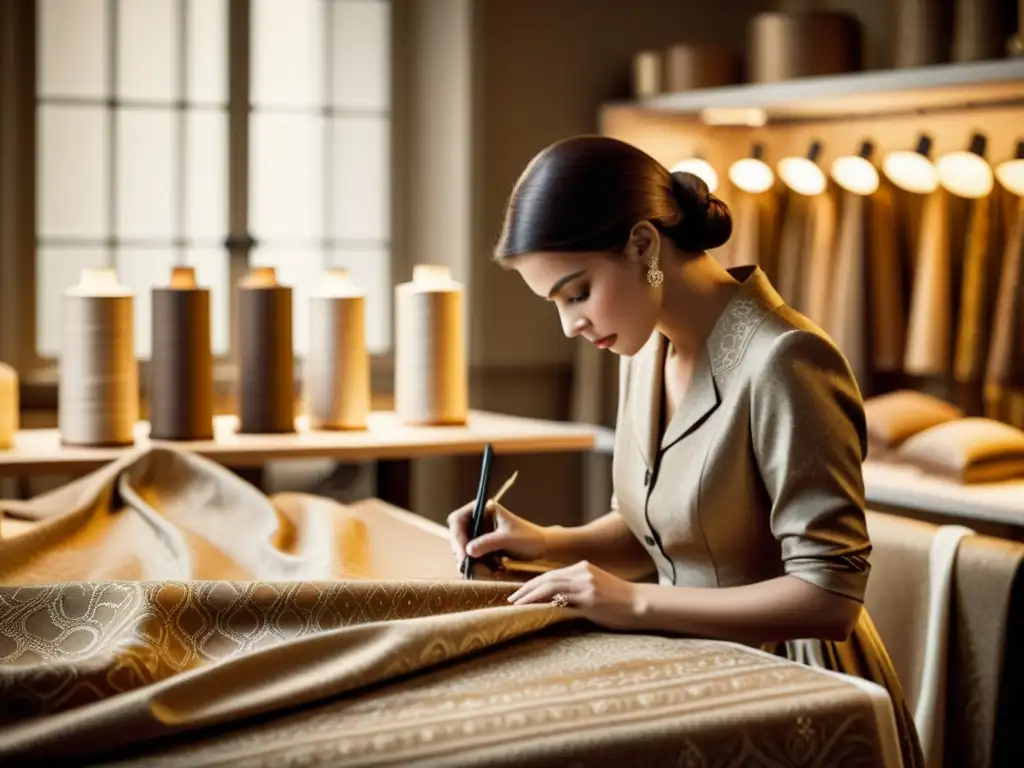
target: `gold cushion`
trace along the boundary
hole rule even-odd
[[[922,431],[904,441],[896,451],[898,459],[928,472],[966,483],[996,482],[1024,476],[1024,431],[1005,423],[985,418],[965,418],[938,425]]]
[[[869,441],[869,452],[875,454],[893,449],[908,438],[926,429],[961,418],[964,414],[961,409],[936,397],[912,390],[899,390],[867,399],[864,405]]]

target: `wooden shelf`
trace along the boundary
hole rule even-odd
[[[1024,104],[1024,59],[1002,60],[890,70],[870,71],[830,76],[810,77],[779,83],[749,84],[711,88],[662,95],[639,101],[608,104],[611,109],[626,107],[647,111],[702,117],[709,110],[762,110],[770,123],[857,117],[957,108],[977,105]]]

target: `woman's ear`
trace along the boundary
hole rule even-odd
[[[634,263],[646,265],[657,264],[660,250],[660,234],[654,226],[648,221],[640,221],[633,226],[630,232],[625,249],[625,255],[628,260]]]

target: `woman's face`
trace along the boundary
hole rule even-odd
[[[661,291],[651,287],[645,279],[646,267],[640,260],[616,253],[574,253],[544,252],[519,255],[513,258],[512,265],[535,294],[554,303],[558,311],[564,334],[569,337],[582,336],[602,349],[609,349],[620,355],[633,356],[642,348],[653,332],[659,315]]]

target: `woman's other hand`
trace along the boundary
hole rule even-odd
[[[587,619],[602,626],[613,629],[630,629],[636,627],[643,610],[639,585],[619,578],[585,561],[581,561],[574,565],[542,574],[525,583],[509,597],[509,602],[518,605],[538,603],[550,603],[576,609]]]
[[[502,552],[513,560],[530,561],[544,558],[547,547],[547,540],[544,528],[518,517],[500,504],[488,501],[483,528],[486,532],[471,541],[469,537],[475,502],[470,502],[449,515],[447,519],[452,549],[459,566],[467,555],[479,559],[491,553]]]

